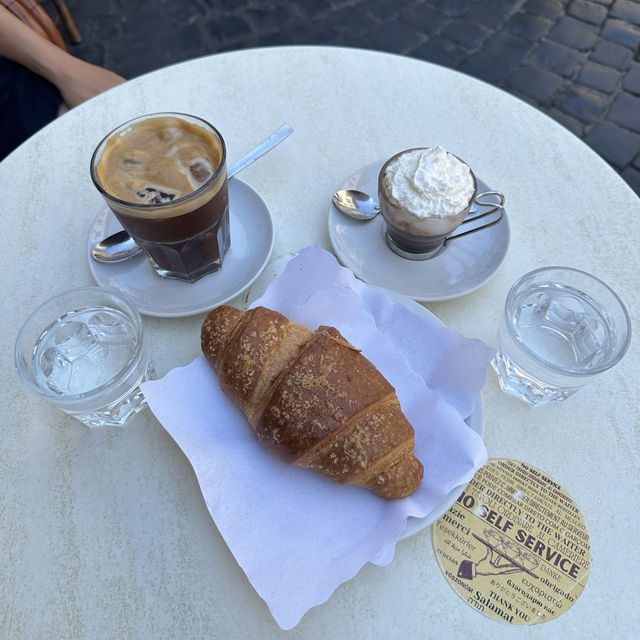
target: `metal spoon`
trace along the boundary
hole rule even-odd
[[[94,245],[91,250],[92,257],[97,261],[106,263],[119,262],[129,259],[142,251],[135,241],[126,230],[122,230],[102,240]],[[288,124],[284,124],[270,136],[227,169],[227,175],[229,179],[248,166],[288,137],[295,130]]]
[[[380,211],[379,205],[372,197],[367,194],[357,190],[347,189],[336,191],[333,196],[333,203],[341,212],[350,217],[359,220],[364,221],[373,219]]]

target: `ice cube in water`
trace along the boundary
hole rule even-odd
[[[189,169],[192,175],[197,182],[203,183],[211,177],[212,173],[210,165],[203,159],[199,159],[189,164]]]
[[[88,354],[95,348],[97,344],[92,332],[85,323],[74,320],[70,320],[61,322],[55,332],[55,343],[61,356],[67,361],[72,362]]]
[[[101,311],[92,315],[88,320],[87,324],[98,344],[103,345],[117,345],[134,344],[135,340],[135,334],[134,329],[128,319],[120,317],[109,311]]]
[[[112,380],[125,366],[135,351],[136,345],[133,328],[126,316],[116,310],[84,309],[62,317],[42,334],[37,342],[35,350],[35,361],[41,382],[56,393],[73,395],[87,392]]]
[[[68,388],[72,372],[71,363],[62,356],[57,347],[48,347],[42,354],[39,361],[42,372],[46,379],[46,384],[49,389],[55,393],[60,394],[65,393]]]

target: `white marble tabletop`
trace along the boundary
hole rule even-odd
[[[309,611],[292,631],[282,632],[228,550],[209,515],[188,460],[149,411],[137,416],[123,429],[90,430],[33,395],[22,384],[13,366],[13,343],[26,314],[55,291],[93,284],[86,257],[86,238],[101,201],[88,176],[91,152],[107,130],[139,114],[171,110],[198,114],[216,125],[226,138],[231,163],[285,121],[296,129],[290,138],[241,175],[267,202],[275,222],[274,259],[312,244],[331,249],[326,220],[332,191],[360,167],[406,148],[440,144],[466,160],[485,183],[505,193],[512,239],[505,259],[493,277],[476,291],[454,300],[425,303],[445,324],[493,346],[504,299],[512,282],[528,270],[550,264],[573,266],[599,275],[624,299],[636,328],[640,325],[638,274],[640,270],[640,200],[607,164],[568,131],[521,101],[470,77],[414,59],[362,50],[313,47],[275,47],[210,56],[162,69],[124,84],[76,108],[35,135],[0,164],[0,208],[5,237],[1,260],[3,299],[0,381],[3,434],[0,454],[0,635],[9,638],[468,638],[492,638],[511,631],[467,606],[450,588],[436,564],[428,529],[400,542],[388,567],[366,565],[354,578],[338,587],[327,602]],[[581,509],[590,535],[593,564],[584,593],[568,611],[546,624],[519,628],[529,638],[583,638],[598,629],[620,639],[634,637],[638,627],[640,429],[637,402],[640,362],[634,341],[621,363],[564,404],[532,410],[501,392],[491,371],[484,392],[485,440],[490,458],[514,458],[545,470],[570,493]],[[198,357],[201,314],[181,319],[144,318],[159,376]]]

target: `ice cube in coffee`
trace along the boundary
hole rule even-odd
[[[141,117],[121,125],[105,137],[94,153],[91,164],[92,179],[121,224],[147,253],[155,270],[159,275],[192,282],[221,268],[225,254],[230,246],[229,211],[225,144],[221,135],[212,125],[197,117],[184,114],[160,113]]]

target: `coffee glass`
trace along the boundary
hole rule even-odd
[[[154,369],[150,361],[149,348],[140,316],[134,305],[123,295],[97,287],[87,287],[64,292],[45,301],[27,317],[18,335],[15,346],[15,364],[24,383],[34,392],[91,427],[123,426],[130,417],[148,405],[138,385],[154,376]]]
[[[386,225],[386,237],[388,246],[401,257],[413,260],[424,260],[438,255],[444,246],[445,242],[486,228],[500,221],[504,213],[504,196],[498,191],[488,191],[478,194],[478,183],[475,175],[465,162],[453,154],[449,154],[468,169],[472,185],[472,189],[469,196],[459,209],[448,215],[416,215],[412,208],[395,197],[387,176],[388,168],[406,154],[433,151],[426,146],[402,151],[392,157],[383,165],[378,178],[378,190],[381,212]],[[452,233],[461,226],[493,214],[497,214],[488,222],[469,230],[455,234]],[[470,215],[470,211],[477,208],[476,205],[491,207],[475,215]],[[481,199],[496,197],[498,202],[482,202]]]
[[[156,273],[163,277],[193,282],[222,268],[224,257],[230,245],[228,186],[226,167],[226,146],[222,136],[213,125],[198,117],[189,114],[165,112],[146,115],[128,121],[107,134],[94,151],[91,161],[91,178],[116,218],[147,254]]]
[[[492,363],[502,389],[533,407],[564,400],[601,374],[615,365],[625,354],[630,344],[631,330],[629,314],[620,298],[603,282],[591,274],[573,268],[552,266],[538,269],[524,275],[511,288],[507,296],[499,336],[498,352]]]

